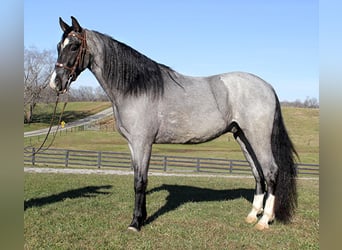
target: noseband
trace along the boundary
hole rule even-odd
[[[71,67],[69,67],[63,64],[64,63],[58,63],[58,61],[55,65],[56,67],[63,68],[70,71],[69,77],[68,80],[68,86],[72,81],[76,80],[76,70],[77,68],[83,61],[87,50],[86,35],[85,31],[83,30],[81,34],[78,34],[74,32],[70,32],[68,35],[68,36],[75,37],[81,40],[81,43],[76,60],[73,66]]]

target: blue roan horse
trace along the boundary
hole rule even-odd
[[[255,227],[261,230],[269,228],[269,223],[275,218],[285,223],[289,222],[297,205],[295,151],[285,128],[278,99],[274,90],[270,85],[258,77],[248,73],[236,72],[204,77],[192,77],[183,75],[166,66],[152,60],[126,45],[104,34],[82,28],[76,19],[72,16],[72,26],[67,25],[60,17],[60,25],[64,33],[58,45],[58,59],[49,85],[59,93],[64,93],[82,71],[88,68],[95,76],[112,102],[117,129],[128,142],[134,170],[135,207],[132,221],[128,229],[139,231],[147,218],[146,203],[146,191],[150,156],[153,143],[199,143],[206,142],[228,132],[233,133],[252,169],[256,182],[256,186],[252,209],[245,220],[249,223],[257,223]],[[260,214],[264,214],[258,222],[256,216]],[[264,206],[264,196],[267,191],[266,201]]]

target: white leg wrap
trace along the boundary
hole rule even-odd
[[[246,219],[246,222],[249,223],[255,223],[257,220],[257,215],[262,213],[263,211],[263,206],[264,194],[260,194],[262,195],[254,195],[253,204],[252,210],[251,210]]]
[[[273,195],[269,195],[266,201],[266,202],[263,215],[261,219],[259,221],[256,226],[257,229],[262,230],[269,228],[269,227],[268,223],[274,220],[275,215],[274,214],[274,206],[275,196]]]

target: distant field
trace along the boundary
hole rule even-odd
[[[67,122],[71,122],[97,113],[107,108],[111,107],[111,102],[68,102],[63,115],[63,120]],[[55,104],[51,103],[52,104],[38,104],[34,110],[33,121],[31,124],[24,124],[24,132],[35,130],[48,127],[50,124]],[[59,103],[57,108],[57,112],[56,124],[63,107],[64,103]]]
[[[282,109],[286,126],[298,152],[302,163],[310,163],[319,164],[319,109],[309,109],[303,108],[283,107]],[[235,141],[231,134],[226,134],[210,142],[196,145],[179,145],[175,144],[159,145],[154,145],[153,150],[153,154],[161,154],[182,156],[205,157],[214,157],[236,159],[245,159],[239,146]],[[116,132],[102,131],[81,131],[58,135],[51,147],[58,148],[80,149],[89,150],[106,151],[129,152],[126,141]],[[83,117],[100,111],[110,106],[110,103],[95,103],[69,103],[66,111],[69,112],[69,118],[65,117],[66,121],[83,118]],[[33,146],[38,147],[42,141],[43,137],[38,138],[27,138],[24,140],[25,146]],[[37,120],[43,120],[47,121],[47,117],[51,116],[52,109],[50,106],[50,111],[42,107],[42,112],[37,114]],[[46,127],[48,123],[44,122],[42,126]],[[33,125],[38,127],[41,125]],[[25,131],[29,129],[25,127]]]
[[[292,223],[285,225],[278,222],[273,223],[268,231],[259,232],[250,225],[244,222],[245,218],[252,206],[251,202],[255,185],[253,179],[241,179],[202,177],[164,177],[150,176],[147,197],[148,222],[139,233],[128,232],[127,228],[132,216],[134,195],[133,190],[133,176],[99,175],[33,174],[26,173],[24,188],[24,249],[319,249],[319,180],[298,180],[298,186],[299,198],[297,211]]]

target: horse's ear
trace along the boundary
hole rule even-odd
[[[70,26],[63,21],[61,17],[59,17],[59,22],[60,26],[63,31],[64,33],[65,31],[70,29]]]
[[[82,32],[82,28],[78,22],[75,17],[71,16],[72,22],[72,26],[74,31],[78,32]]]

